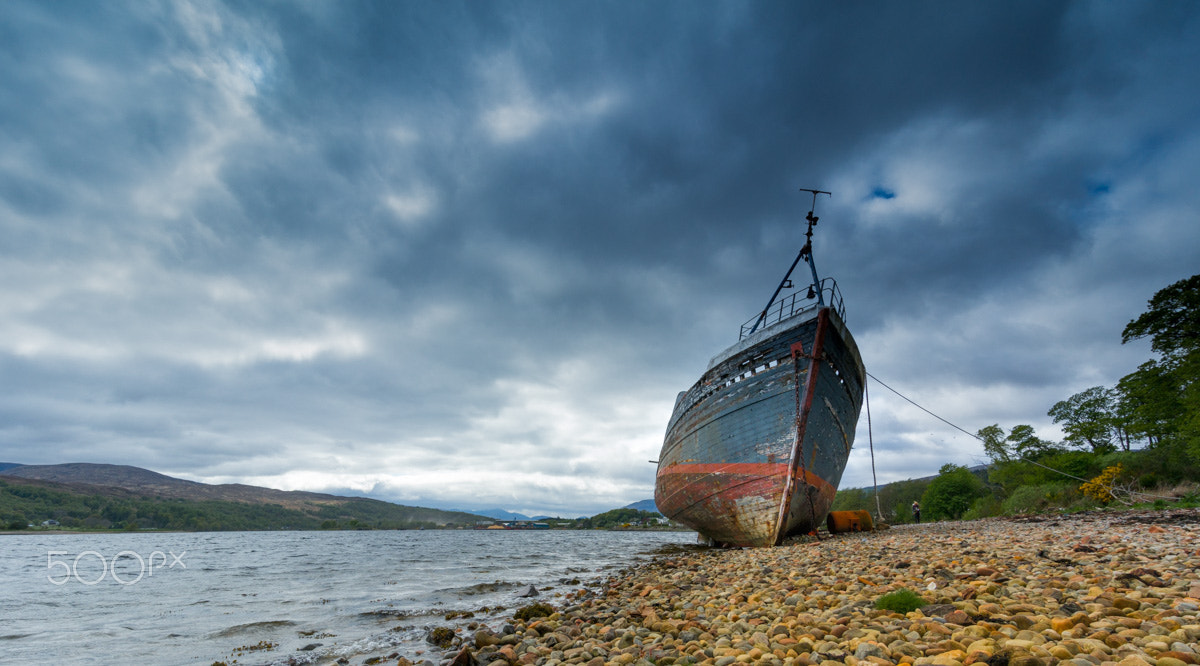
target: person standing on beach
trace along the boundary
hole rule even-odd
[[[912,511],[915,523],[920,523],[920,512],[921,510],[918,501],[914,501],[912,504]]]

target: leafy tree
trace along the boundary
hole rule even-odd
[[[604,528],[620,526],[626,524],[644,523],[653,519],[661,518],[661,514],[629,508],[619,508],[595,515],[581,522],[581,527],[588,528]]]
[[[1129,449],[1128,440],[1119,424],[1116,408],[1116,391],[1097,385],[1075,394],[1066,400],[1057,402],[1047,413],[1057,423],[1062,423],[1066,438],[1066,443],[1079,448],[1089,447],[1093,453],[1107,453],[1116,449],[1115,442],[1121,442],[1125,451]]]
[[[1161,358],[1143,364],[1138,370],[1122,379],[1118,387],[1122,395],[1121,414],[1130,419],[1130,431],[1143,434],[1155,446],[1181,447],[1190,452],[1194,460],[1200,461],[1200,273],[1175,283],[1159,291],[1150,299],[1147,311],[1129,323],[1122,332],[1122,343],[1146,337],[1151,337],[1151,347]]]
[[[1034,428],[1029,425],[1022,424],[1013,427],[1006,439],[1008,446],[1019,458],[1027,460],[1036,460],[1042,457],[1060,452],[1062,449],[1052,442],[1037,437]]]
[[[1055,443],[1038,438],[1033,427],[1029,425],[1017,425],[1006,435],[998,423],[979,430],[976,435],[983,443],[985,451],[996,465],[1022,459],[1033,460],[1063,451]]]
[[[912,479],[888,484],[880,488],[880,503],[885,509],[890,511],[890,519],[896,523],[910,523],[913,519],[910,508],[913,501],[920,500],[931,481],[919,479]],[[869,510],[870,506],[862,508]]]
[[[997,423],[979,430],[976,435],[983,443],[985,451],[994,464],[997,464],[1010,461],[1013,453],[1009,450],[1004,431]]]
[[[964,466],[946,464],[939,471],[939,475],[931,481],[922,498],[922,509],[933,519],[958,519],[969,509],[976,499],[983,496],[986,492],[983,482]]]
[[[1122,343],[1148,336],[1152,338],[1152,349],[1167,359],[1177,359],[1200,349],[1200,273],[1173,284],[1157,292],[1149,301],[1149,309],[1136,319],[1129,322],[1122,333]]]
[[[1157,361],[1151,360],[1140,365],[1138,370],[1125,376],[1118,382],[1116,390],[1118,396],[1117,415],[1127,433],[1134,439],[1144,439],[1152,446],[1157,446],[1165,438],[1170,439],[1178,428],[1177,417],[1184,410],[1182,391],[1175,373]]]
[[[874,495],[865,488],[838,489],[831,507],[831,511],[870,510],[871,499]]]

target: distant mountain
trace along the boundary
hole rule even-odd
[[[75,506],[71,497],[98,496],[113,502],[145,502],[158,503],[182,500],[198,503],[214,510],[220,505],[230,510],[232,503],[247,529],[261,529],[254,521],[266,514],[273,515],[270,525],[287,525],[295,528],[314,527],[329,520],[341,527],[352,521],[364,526],[381,527],[400,527],[419,523],[434,526],[452,524],[472,524],[483,519],[479,515],[419,507],[411,507],[373,499],[341,496],[301,491],[284,491],[240,484],[207,484],[179,479],[141,468],[129,466],[85,463],[70,463],[57,465],[23,465],[0,470],[0,484],[34,485],[45,489],[59,500]],[[231,529],[214,525],[211,529]],[[198,528],[186,524],[182,529]],[[141,526],[148,526],[143,518]]]
[[[22,464],[16,463],[4,463],[0,462],[0,471],[22,466]]]
[[[661,513],[657,507],[653,499],[645,499],[625,506],[622,508],[627,508],[650,512]]]

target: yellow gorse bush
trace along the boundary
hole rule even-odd
[[[1115,498],[1112,491],[1116,480],[1124,470],[1121,463],[1104,469],[1099,475],[1079,487],[1086,497],[1106,504]]]

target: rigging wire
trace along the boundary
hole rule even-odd
[[[958,430],[980,441],[984,441],[978,435],[971,433],[920,405],[868,372],[867,376],[874,380],[882,386],[886,388],[913,405],[937,419]]]
[[[981,442],[985,442],[979,435],[970,432],[927,409],[901,393],[867,371],[866,375],[901,398],[930,415],[948,425]],[[1050,471],[1076,480],[1085,483],[1089,481],[1043,464],[1031,459],[1022,459],[1022,462],[1027,462]],[[1159,499],[1174,500],[1178,498],[1124,489],[1127,494]],[[867,401],[868,429],[869,442],[871,447],[872,467],[873,476],[875,472],[873,444],[871,433],[871,427],[869,401]],[[878,484],[876,479],[875,484],[876,499],[878,504]],[[864,397],[868,396],[864,385]],[[1113,490],[1110,486],[1109,490],[1111,495]]]
[[[868,438],[870,450],[873,481],[873,492],[875,496],[877,508],[877,512],[876,517],[879,522],[883,522],[883,517],[880,500],[873,445],[873,438],[869,400],[869,396],[868,383],[864,383],[863,387],[864,391],[864,402],[866,407],[868,426]]]

